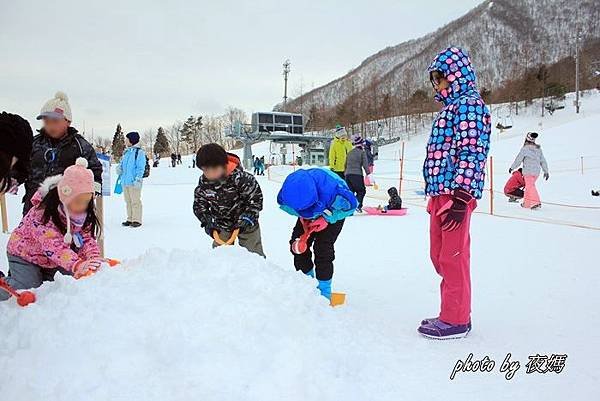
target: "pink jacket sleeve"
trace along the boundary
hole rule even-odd
[[[34,229],[38,239],[47,258],[59,267],[72,272],[74,264],[81,260],[77,253],[71,250],[70,246],[64,243],[64,236],[54,228],[40,225]]]
[[[93,258],[97,258],[100,257],[100,251],[97,240],[93,237],[89,231],[83,231],[82,235],[84,242],[84,244],[80,251],[81,256],[86,260]]]

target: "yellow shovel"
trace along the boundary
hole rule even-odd
[[[345,303],[346,294],[344,293],[338,293],[332,292],[331,294],[330,305],[333,307],[337,306],[342,305]]]

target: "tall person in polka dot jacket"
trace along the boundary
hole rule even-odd
[[[430,257],[437,272],[442,278],[441,287],[441,310],[438,317],[423,320],[418,330],[422,335],[433,338],[460,338],[466,336],[471,329],[470,232],[470,217],[483,193],[486,160],[490,144],[491,120],[490,113],[477,89],[475,72],[468,54],[455,46],[445,50],[438,55],[428,69],[436,100],[442,103],[443,107],[434,120],[431,135],[428,141],[423,171],[426,187],[426,195],[430,197],[427,209],[430,215]]]

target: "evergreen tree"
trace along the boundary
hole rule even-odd
[[[203,125],[201,116],[196,117],[190,116],[183,124],[181,131],[181,140],[187,143],[195,152],[201,144],[201,130]]]
[[[115,161],[119,161],[122,157],[125,149],[125,138],[120,124],[117,124],[116,131],[113,137],[111,149],[112,149],[112,155]]]
[[[153,149],[155,154],[159,154],[161,157],[165,157],[169,156],[171,152],[170,145],[164,130],[162,127],[159,127],[158,130],[155,143]]]

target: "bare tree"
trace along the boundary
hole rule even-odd
[[[155,139],[154,129],[146,129],[140,139],[140,147],[145,151],[147,155],[153,155],[153,152],[152,152]]]
[[[183,148],[182,144],[181,135],[181,131],[183,124],[181,121],[175,121],[170,128],[166,129],[167,136],[171,145],[173,151],[178,154],[182,153]]]

